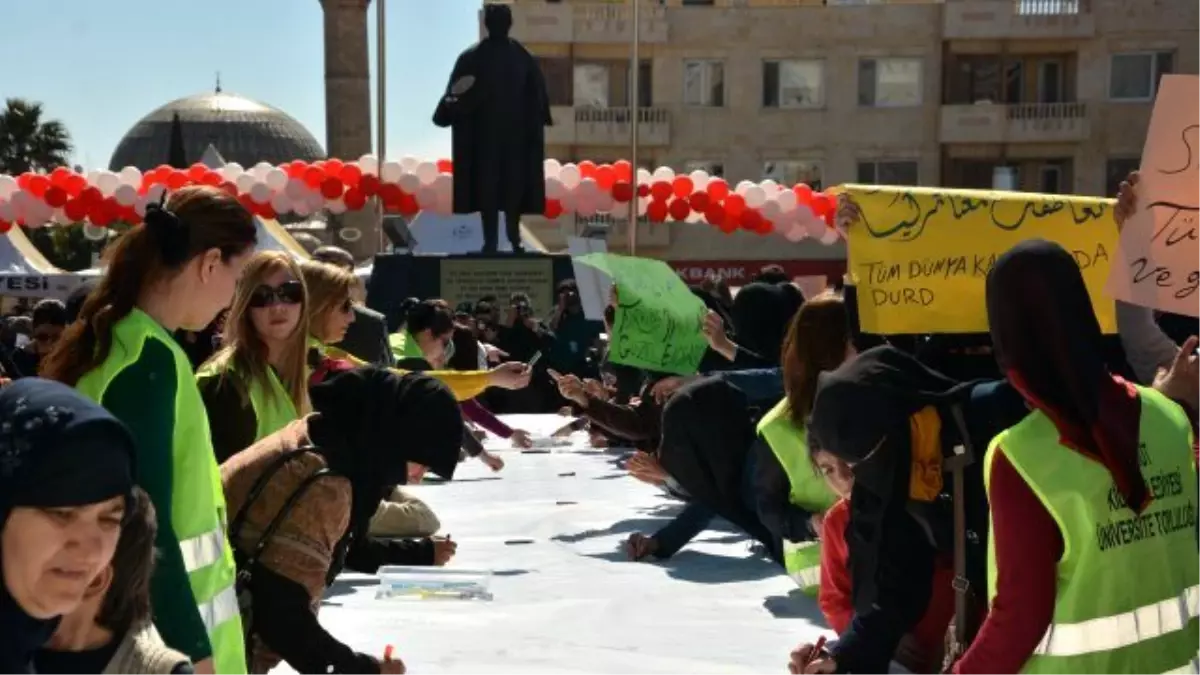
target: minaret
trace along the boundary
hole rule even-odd
[[[329,157],[352,161],[372,151],[370,73],[369,65],[367,11],[371,0],[320,0],[324,15],[324,39],[327,152]],[[340,217],[342,227],[358,229],[362,237],[352,242],[337,238],[331,243],[350,249],[356,258],[366,258],[378,251],[379,233],[376,215],[370,203],[365,210]]]

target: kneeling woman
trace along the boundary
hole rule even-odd
[[[324,590],[341,569],[343,553],[357,540],[366,538],[370,519],[389,488],[406,482],[409,462],[421,465],[449,480],[457,464],[463,421],[453,394],[440,382],[415,373],[402,376],[379,368],[365,367],[332,376],[310,392],[317,413],[267,437],[223,464],[220,471],[233,519],[229,535],[238,553],[243,618],[248,630],[248,658],[253,672],[266,673],[282,659],[298,672],[321,673],[403,672],[403,664],[359,653],[332,637],[318,622],[317,613]]]
[[[280,429],[309,411],[306,370],[306,338],[308,319],[307,295],[297,264],[286,254],[274,250],[256,253],[246,266],[236,290],[224,333],[224,347],[199,369],[197,380],[208,414],[216,460],[222,462],[266,436]]]

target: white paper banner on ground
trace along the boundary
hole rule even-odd
[[[1195,316],[1200,315],[1196,291],[1200,280],[1200,249],[1197,231],[1197,208],[1200,201],[1200,106],[1198,102],[1200,78],[1194,75],[1164,75],[1161,80],[1143,153],[1137,192],[1138,210],[1126,221],[1121,234],[1119,249],[1112,263],[1107,289],[1114,298],[1160,310]]]
[[[602,272],[594,268],[579,263],[576,259],[590,253],[607,253],[607,244],[605,240],[596,238],[570,237],[568,241],[568,251],[572,258],[572,264],[576,281],[579,291],[585,318],[602,322],[604,308],[607,304],[612,284],[612,280]]]

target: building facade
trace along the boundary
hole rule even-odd
[[[701,168],[732,181],[771,179],[825,186],[851,182],[1005,189],[1110,196],[1121,176],[1137,166],[1160,73],[1198,73],[1197,4],[1191,0],[640,0],[639,111],[630,114],[630,74],[633,9],[631,0],[510,0],[514,16],[513,34],[539,58],[547,80],[555,125],[546,130],[547,156],[566,161],[610,161],[629,156],[630,125],[636,116],[640,135],[639,164],[687,170]],[[779,239],[742,233],[729,236],[696,224],[640,225],[638,254],[678,259],[768,259],[779,255]],[[557,223],[531,224],[551,246],[583,226],[565,217]],[[841,247],[803,246],[788,257],[842,257]],[[609,243],[615,251],[624,247],[624,223],[614,220]]]

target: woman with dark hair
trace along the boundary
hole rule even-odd
[[[111,563],[133,496],[134,442],[126,428],[102,407],[61,383],[27,377],[0,389],[0,537],[0,673],[30,673],[33,655],[51,637],[63,616],[72,614],[84,602],[90,582]]]
[[[988,592],[992,608],[975,642],[956,666],[956,672],[1194,672],[1199,642],[1200,576],[1196,563],[1197,482],[1192,463],[1192,428],[1182,407],[1153,389],[1132,385],[1109,372],[1103,356],[1102,336],[1082,275],[1071,254],[1056,244],[1035,239],[1019,244],[999,258],[987,276],[988,317],[999,364],[1032,413],[994,438],[984,463],[993,527],[989,543]]]
[[[337,374],[311,389],[315,414],[269,436],[221,465],[222,479],[233,517],[229,534],[238,551],[243,616],[250,636],[248,647],[252,672],[266,673],[282,659],[300,673],[404,673],[403,663],[358,653],[329,634],[319,623],[317,615],[325,589],[344,566],[371,573],[381,564],[392,563],[393,542],[371,539],[367,529],[380,501],[394,485],[406,483],[411,468],[428,469],[449,480],[457,467],[463,420],[453,393],[441,382],[420,374],[400,375],[372,366]],[[428,544],[429,561],[438,564],[433,546]]]
[[[35,656],[34,662],[37,673],[112,673],[177,674],[194,672],[186,655],[165,646],[151,622],[150,582],[154,563],[154,542],[157,526],[153,506],[143,490],[135,488],[112,561],[88,586],[83,602],[76,611],[64,616],[46,647]]]
[[[398,369],[425,371],[443,367],[454,354],[453,347],[454,316],[445,301],[425,300],[407,310],[402,328],[389,336],[389,344]]]
[[[202,330],[231,302],[237,281],[254,248],[257,233],[253,218],[237,199],[214,187],[194,186],[174,191],[163,206],[150,205],[143,226],[131,229],[117,240],[100,285],[89,295],[76,322],[71,325],[43,365],[43,376],[71,385],[109,410],[130,428],[137,445],[137,482],[152,497],[159,523],[157,544],[161,557],[154,574],[152,597],[156,622],[167,644],[188,654],[200,672],[241,673],[246,668],[234,587],[235,566],[225,537],[224,506],[206,411],[193,374],[192,365],[172,335],[177,329]]]

